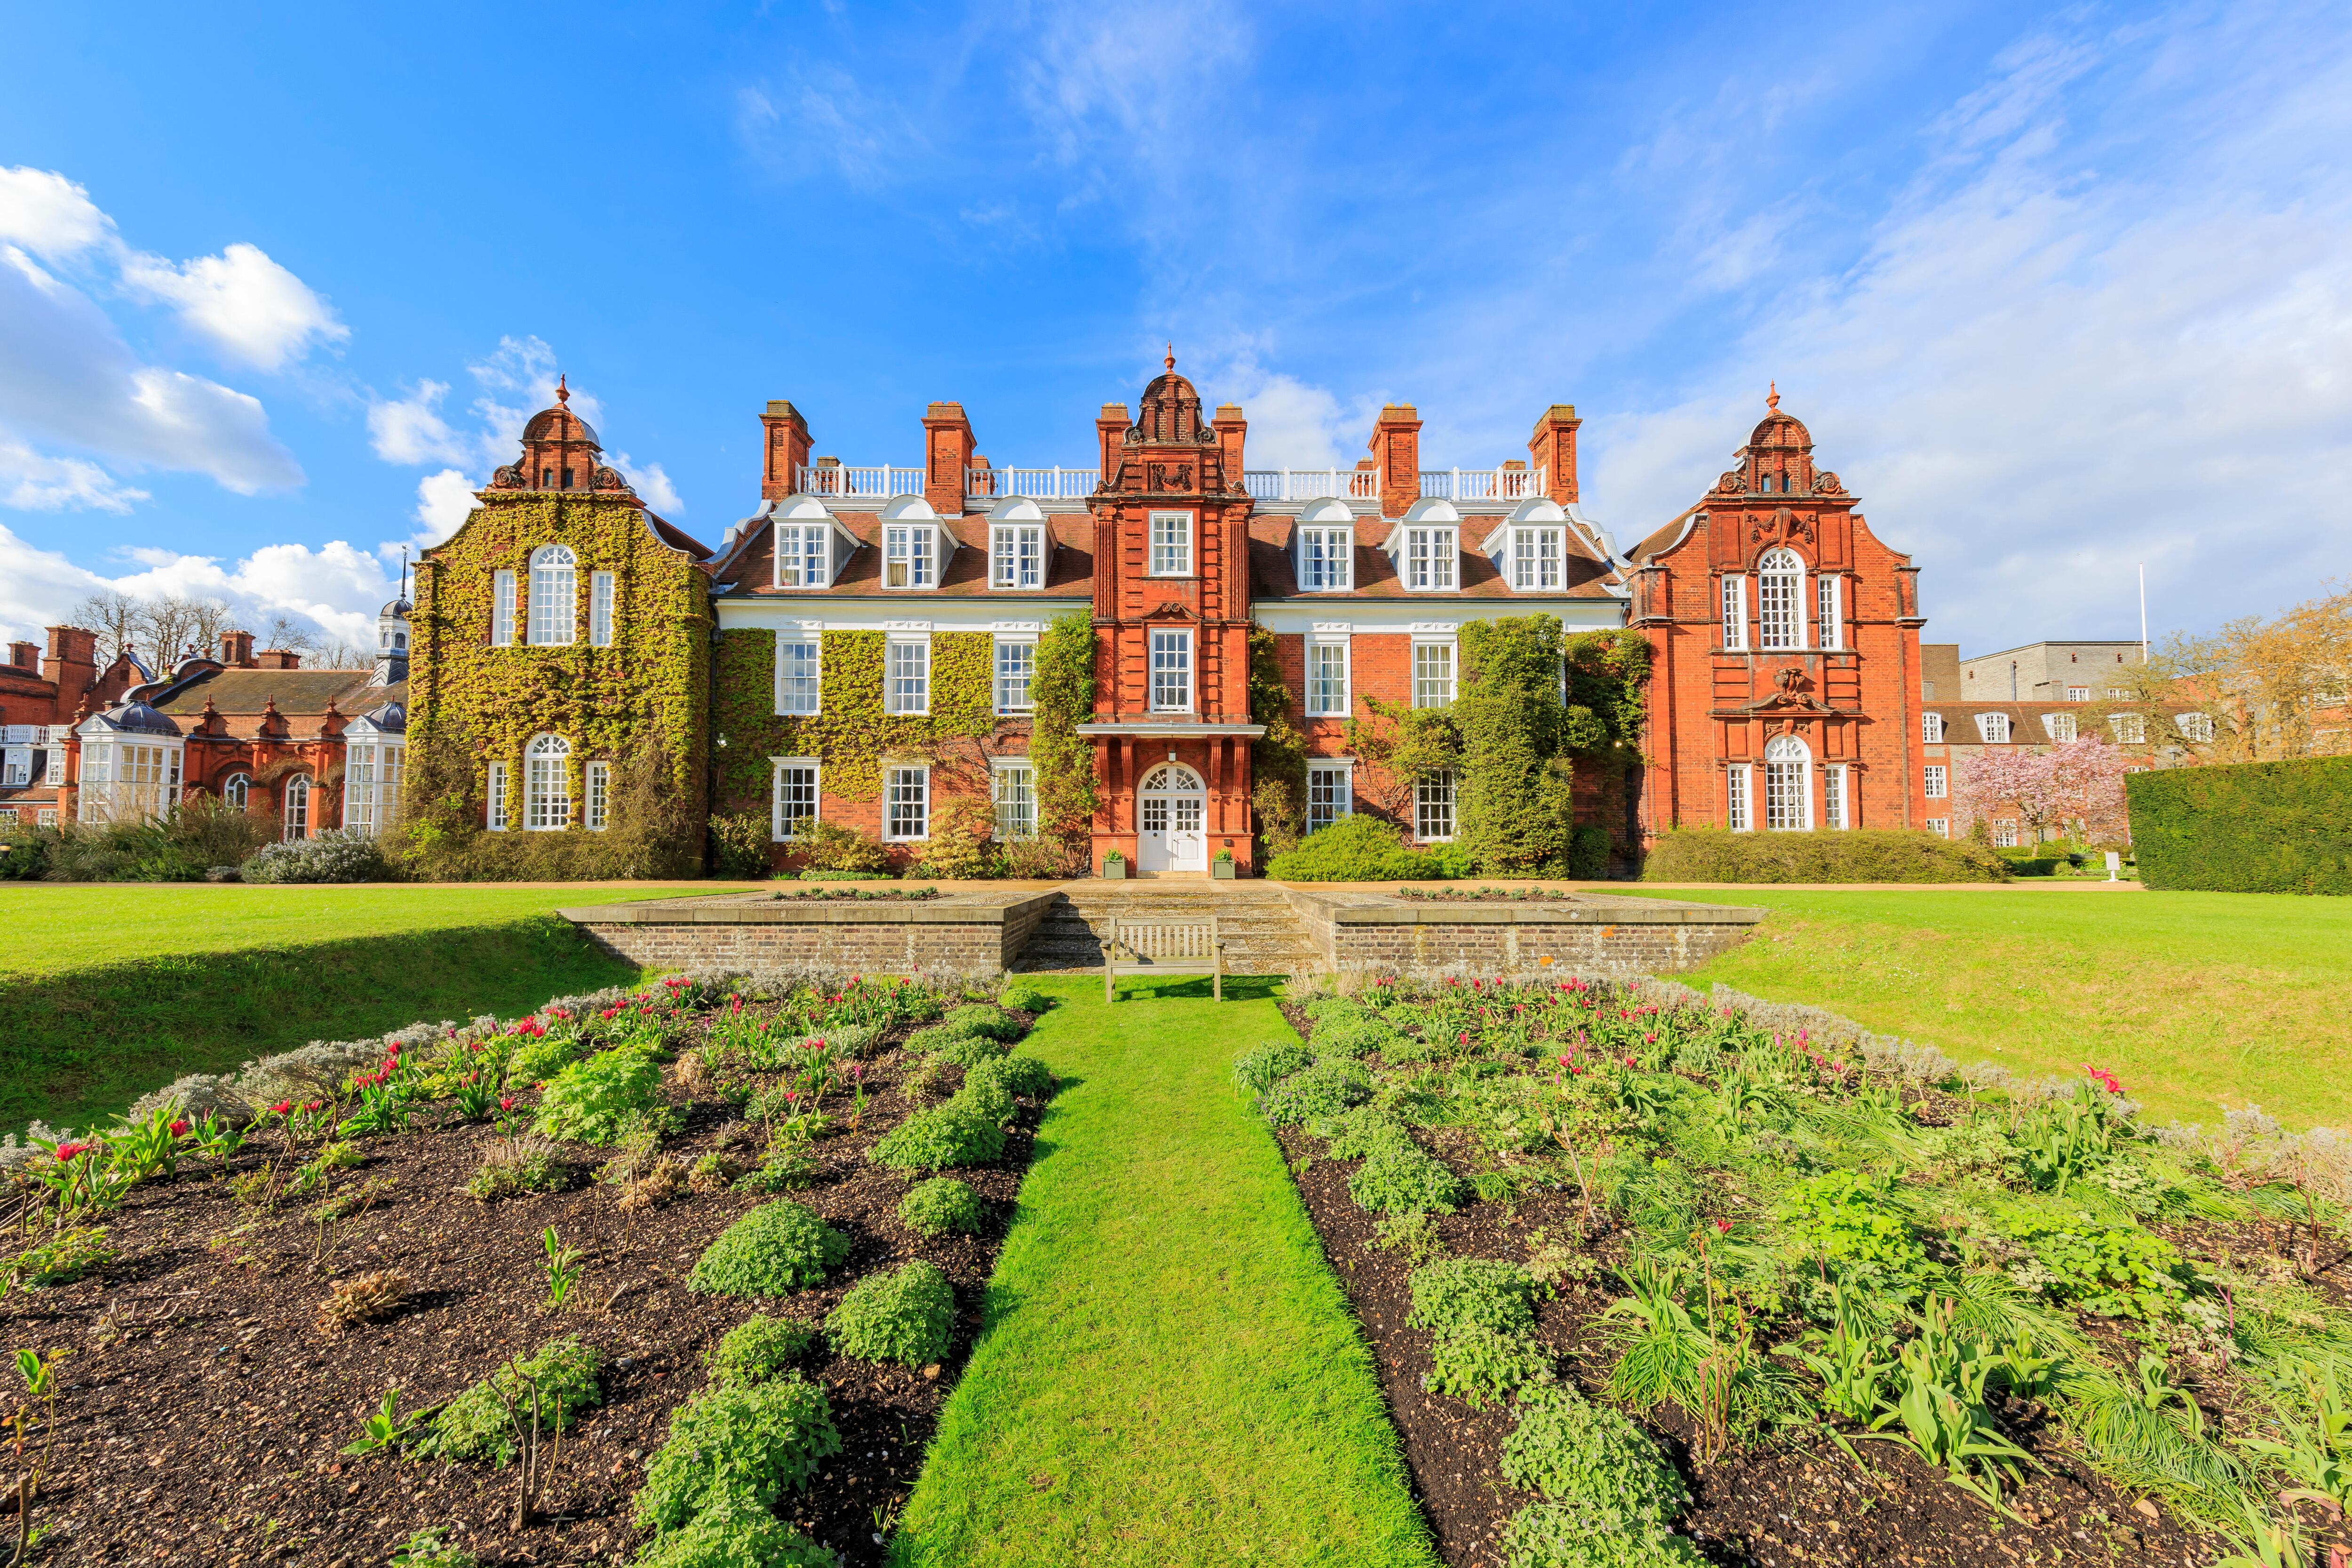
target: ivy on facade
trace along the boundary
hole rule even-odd
[[[1270,628],[1254,625],[1250,636],[1249,696],[1251,721],[1265,725],[1265,734],[1254,744],[1252,762],[1252,800],[1258,844],[1256,863],[1262,865],[1295,846],[1305,830],[1307,743],[1293,718],[1293,695],[1280,664],[1278,637]]]

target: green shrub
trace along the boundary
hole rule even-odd
[[[661,1068],[643,1047],[630,1047],[599,1052],[562,1069],[548,1083],[534,1118],[533,1130],[541,1136],[601,1145],[614,1144],[644,1121],[646,1114],[660,1103]]]
[[[768,1381],[799,1361],[817,1340],[816,1329],[806,1323],[760,1314],[752,1317],[728,1332],[711,1352],[710,1363],[714,1381],[750,1384]]]
[[[1988,847],[1965,838],[1948,839],[1923,830],[1868,829],[1770,832],[1733,832],[1719,828],[1685,827],[1660,836],[1647,856],[1642,873],[1643,880],[1700,883],[1865,882],[1988,882],[2004,879],[2008,865]]]
[[[942,1026],[956,1028],[966,1034],[994,1040],[1009,1042],[1020,1039],[1027,1031],[1025,1026],[997,1006],[983,1003],[958,1006],[947,1012]]]
[[[767,812],[743,812],[730,814],[712,813],[708,822],[713,875],[735,880],[764,877],[769,874],[772,825]]]
[[[1025,982],[1015,981],[1007,984],[997,997],[1000,1006],[1040,1015],[1053,1006],[1055,998]]]
[[[1438,1337],[1433,1347],[1433,1370],[1423,1380],[1423,1390],[1462,1399],[1475,1410],[1506,1399],[1522,1385],[1541,1383],[1553,1375],[1550,1353],[1530,1334],[1500,1331],[1475,1322]]]
[[[1594,1528],[1593,1516],[1584,1510],[1554,1503],[1538,1503],[1521,1510],[1507,1523],[1502,1542],[1504,1568],[1704,1568],[1706,1562],[1690,1541],[1654,1524],[1622,1533]]]
[[[929,1047],[929,1054],[940,1060],[969,1068],[1007,1055],[1011,1047],[1002,1041],[976,1036],[954,1035]],[[939,1034],[937,1028],[919,1032],[923,1037]],[[910,1048],[916,1047],[917,1041],[911,1038],[908,1043]]]
[[[894,1169],[928,1172],[983,1163],[1001,1155],[1005,1139],[999,1122],[961,1093],[944,1104],[917,1112],[877,1142],[868,1152],[868,1159]]]
[[[893,1272],[870,1275],[851,1288],[826,1320],[826,1334],[838,1354],[919,1367],[942,1360],[950,1349],[955,1312],[953,1289],[944,1272],[932,1263],[918,1259]]]
[[[1374,1149],[1349,1180],[1349,1196],[1361,1207],[1373,1213],[1454,1212],[1463,1194],[1464,1184],[1436,1159],[1406,1139]]]
[[[1006,1094],[1042,1101],[1052,1097],[1055,1083],[1054,1074],[1041,1059],[1023,1054],[990,1058],[967,1067],[965,1087],[980,1093],[992,1085],[1001,1088]]]
[[[1252,1095],[1261,1094],[1278,1079],[1313,1065],[1315,1058],[1304,1044],[1292,1039],[1267,1043],[1246,1051],[1235,1059],[1232,1078],[1235,1088]]]
[[[1776,1205],[1774,1215],[1787,1226],[1792,1240],[1807,1254],[1817,1256],[1842,1275],[1865,1279],[1879,1289],[1909,1295],[1928,1266],[1928,1257],[1915,1229],[1890,1201],[1885,1181],[1839,1169],[1792,1183]]]
[[[1614,1408],[1594,1406],[1571,1388],[1557,1385],[1527,1391],[1519,1397],[1519,1423],[1503,1448],[1502,1473],[1512,1485],[1590,1513],[1596,1528],[1626,1531],[1671,1522],[1690,1500],[1681,1479],[1644,1432]]]
[[[701,1292],[732,1296],[778,1296],[804,1286],[823,1285],[826,1270],[839,1264],[851,1248],[850,1237],[828,1226],[804,1205],[779,1201],[755,1208],[733,1223],[704,1252],[689,1274],[688,1289]]]
[[[2032,1263],[2014,1266],[2011,1271],[2021,1282],[2037,1287],[2054,1300],[2099,1315],[2157,1321],[2174,1317],[2192,1292],[2195,1273],[2172,1243],[2146,1231],[2101,1224],[2085,1215],[2064,1217],[2032,1213],[2005,1221],[2002,1232],[2031,1249]]]
[[[903,1197],[897,1210],[901,1220],[919,1234],[933,1237],[957,1231],[976,1235],[983,1218],[979,1198],[968,1184],[952,1178],[939,1177],[914,1184]]]
[[[1283,1078],[1261,1097],[1258,1109],[1275,1127],[1294,1125],[1335,1113],[1364,1101],[1370,1094],[1370,1080],[1362,1068],[1352,1062],[1335,1060],[1318,1064]]]
[[[2131,833],[2141,879],[2148,889],[2352,895],[2352,757],[2337,756],[2291,761],[2162,769],[2128,774],[2126,780]]]
[[[538,1390],[544,1432],[568,1430],[575,1412],[602,1403],[598,1377],[604,1352],[573,1336],[546,1343],[530,1358],[501,1366],[490,1378],[464,1391],[446,1405],[429,1425],[415,1451],[424,1458],[451,1460],[492,1459],[502,1468],[516,1457],[515,1430],[507,1402],[513,1401],[527,1427],[533,1386]]]
[[[1474,1325],[1506,1333],[1530,1333],[1534,1327],[1532,1300],[1536,1282],[1522,1266],[1506,1261],[1450,1258],[1414,1271],[1408,1280],[1412,1305],[1407,1320],[1409,1326],[1431,1330],[1443,1337]]]
[[[1310,1044],[1318,1057],[1341,1057],[1353,1059],[1374,1054],[1388,1055],[1403,1038],[1401,1033],[1383,1020],[1365,1016],[1324,1020],[1315,1027]]]
[[[1577,880],[1602,880],[1609,877],[1612,856],[1612,840],[1608,828],[1588,826],[1572,828],[1567,869],[1569,878]]]
[[[1311,882],[1445,879],[1470,875],[1467,855],[1453,845],[1440,845],[1421,852],[1404,847],[1398,829],[1380,817],[1360,812],[1348,816],[1302,838],[1295,848],[1273,858],[1265,873],[1272,879]]]
[[[254,883],[333,883],[376,882],[394,879],[394,873],[385,859],[381,841],[372,835],[327,828],[307,838],[266,844],[239,866],[239,880]]]
[[[1311,1023],[1320,1024],[1343,1018],[1370,1016],[1369,1009],[1353,997],[1326,994],[1310,998],[1301,1009]]]
[[[760,1510],[771,1510],[786,1490],[805,1488],[824,1459],[842,1451],[824,1391],[790,1373],[756,1384],[726,1384],[678,1407],[672,1415],[667,1438],[648,1465],[645,1482],[635,1497],[636,1523],[664,1531],[677,1530],[731,1500]]]
[[[735,1495],[725,1495],[681,1530],[660,1535],[635,1559],[635,1568],[841,1568],[841,1558],[831,1550],[812,1542],[766,1510]]]
[[[1363,1159],[1385,1150],[1412,1145],[1411,1136],[1403,1122],[1390,1109],[1367,1103],[1307,1122],[1307,1131],[1327,1142],[1327,1154],[1333,1159]]]
[[[568,1066],[583,1058],[591,1049],[591,1043],[569,1028],[554,1030],[541,1037],[522,1039],[508,1058],[504,1068],[504,1080],[508,1085],[527,1086],[549,1080]]]

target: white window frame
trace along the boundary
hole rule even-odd
[[[886,767],[884,777],[884,805],[883,837],[886,842],[916,842],[929,839],[930,771],[926,764],[901,764]],[[910,821],[919,826],[919,831],[903,831]]]
[[[1746,577],[1740,574],[1725,574],[1721,580],[1720,624],[1722,630],[1722,647],[1725,651],[1748,651]]]
[[[1821,767],[1822,785],[1822,824],[1827,829],[1843,830],[1849,826],[1849,788],[1851,778],[1848,763],[1827,763]]]
[[[1737,832],[1752,831],[1752,769],[1748,763],[1733,763],[1727,768],[1727,820],[1729,830]]]
[[[487,767],[485,793],[486,829],[489,831],[506,831],[509,827],[508,764],[503,761],[491,761]]]
[[[1301,528],[1299,549],[1299,585],[1303,592],[1346,592],[1352,587],[1353,530],[1349,527],[1318,526]]]
[[[2194,743],[2210,743],[2214,738],[2214,724],[2211,715],[2200,712],[2176,714],[2176,725],[2185,739]]]
[[[611,803],[610,763],[603,760],[591,760],[583,765],[584,826],[589,831],[601,832],[609,827]]]
[[[1936,817],[1925,819],[1927,829],[1938,836],[1948,838],[1950,835],[1950,823],[1948,818]]]
[[[922,715],[929,713],[931,651],[929,635],[906,636],[892,634],[886,644],[885,712],[894,715]]]
[[[1191,511],[1160,510],[1150,512],[1148,525],[1149,574],[1153,577],[1186,577],[1193,575],[1196,514]]]
[[[2020,847],[2020,820],[2012,817],[1993,818],[1990,825],[1990,840],[1993,847],[2002,848]]]
[[[1310,634],[1305,649],[1305,711],[1308,717],[1347,717],[1352,710],[1352,658],[1351,637],[1345,634]],[[1337,669],[1337,688],[1334,693],[1327,678],[1333,664]]]
[[[2090,700],[2090,688],[2086,687],[2069,686],[2064,689],[2066,700],[2079,702],[2084,702]]]
[[[592,574],[589,644],[594,647],[612,647],[614,642],[616,577],[613,572],[598,571]]]
[[[883,586],[886,591],[909,592],[931,590],[937,584],[936,540],[938,526],[930,523],[892,522],[883,525]],[[893,567],[904,567],[903,581],[892,581]]]
[[[1352,815],[1353,805],[1352,784],[1353,759],[1310,759],[1307,766],[1306,827],[1310,833]],[[1327,793],[1327,800],[1318,803],[1318,778]]]
[[[527,637],[531,646],[567,647],[578,640],[578,567],[576,554],[567,544],[552,543],[537,548],[530,553]]]
[[[1563,566],[1560,528],[1543,526],[1514,526],[1510,535],[1512,586],[1515,590],[1538,592],[1559,589],[1562,583]]]
[[[2135,745],[2146,743],[2147,734],[2144,713],[2122,713],[2110,716],[2109,721],[2118,743]]]
[[[58,809],[54,807],[47,807],[37,810],[37,826],[56,826],[58,820]]]
[[[1844,620],[1842,600],[1843,578],[1836,574],[1824,572],[1816,576],[1816,619],[1820,648],[1824,650],[1843,651],[1844,644]]]
[[[1930,800],[1948,799],[1948,771],[1945,764],[1926,764],[1923,775],[1924,797]]]
[[[1979,712],[1974,717],[1981,742],[1987,744],[2007,744],[2011,739],[2011,717],[2006,711]]]
[[[772,757],[771,805],[772,842],[794,843],[793,826],[798,821],[821,819],[822,772],[820,760],[813,757]],[[787,773],[806,774],[807,812],[786,817]]]
[[[832,524],[825,521],[778,522],[775,529],[773,585],[782,588],[823,589],[830,584]]]
[[[2040,718],[2046,735],[2054,743],[2066,743],[2077,739],[2076,714],[2066,711],[2042,713]]]
[[[1154,628],[1148,632],[1149,667],[1149,708],[1154,712],[1192,712],[1194,707],[1194,650],[1192,632],[1187,628]]]
[[[1038,829],[1038,807],[1034,761],[1026,756],[995,758],[992,763],[992,802],[994,808],[998,838],[1010,842],[1035,838]]]
[[[1000,713],[1018,713],[1034,711],[1036,638],[1034,635],[998,635],[994,639],[992,657],[992,685],[994,710]],[[1008,654],[1018,668],[1011,672],[1007,670]],[[1017,679],[1017,692],[1013,687]]]
[[[376,820],[378,746],[372,742],[353,741],[346,744],[344,778],[345,787],[342,825],[346,831],[374,837],[379,829]]]
[[[1029,591],[1044,588],[1046,554],[1045,529],[1042,521],[993,524],[991,531],[992,589],[1009,591]]]
[[[131,733],[85,743],[77,814],[82,823],[131,822],[160,817],[181,797],[184,742],[173,737]]]
[[[1925,744],[1945,744],[1945,721],[1942,713],[1930,711],[1922,714],[1922,740]]]
[[[251,774],[238,771],[223,779],[220,793],[225,803],[235,805],[240,811],[248,810],[251,786]]]
[[[774,710],[778,717],[807,717],[822,711],[823,686],[823,634],[814,630],[779,631],[775,635],[775,675]],[[814,658],[803,660],[798,650],[814,649]]]
[[[1416,709],[1451,706],[1459,692],[1459,649],[1454,637],[1416,637],[1412,645],[1412,706]],[[1424,653],[1443,650],[1443,677],[1438,672],[1438,659],[1424,658]]]
[[[282,840],[289,842],[299,842],[312,837],[311,818],[314,814],[312,800],[315,792],[312,782],[307,774],[297,773],[288,779],[281,792]]]
[[[517,574],[511,570],[501,569],[494,573],[493,610],[490,638],[492,647],[509,647],[514,645],[517,605]]]
[[[1455,525],[1414,525],[1407,528],[1403,555],[1403,585],[1408,593],[1455,591],[1458,582],[1459,531]]]
[[[529,740],[524,750],[524,830],[529,831],[561,831],[570,826],[572,805],[569,771],[572,750],[570,741],[560,735],[543,732]]]
[[[1767,831],[1810,831],[1815,824],[1812,794],[1813,758],[1806,743],[1793,735],[1783,735],[1768,742],[1765,752],[1765,825]]]
[[[1423,843],[1452,843],[1458,828],[1456,776],[1453,770],[1441,770],[1417,776],[1414,782],[1414,838]],[[1442,826],[1443,832],[1431,831]]]
[[[1784,546],[1764,552],[1756,563],[1758,587],[1758,645],[1762,650],[1772,651],[1802,649],[1806,645],[1805,575],[1803,559]]]

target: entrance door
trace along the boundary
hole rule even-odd
[[[1139,793],[1139,869],[1143,872],[1206,872],[1207,867],[1205,827],[1205,789],[1198,775],[1181,764],[1165,763],[1148,774]]]

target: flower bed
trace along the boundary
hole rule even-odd
[[[939,899],[944,896],[935,886],[909,889],[898,888],[871,889],[843,888],[817,888],[802,890],[779,890],[771,895],[774,900],[784,900],[921,901]]]
[[[1378,982],[1308,998],[1293,1015],[1307,1042],[1259,1048],[1236,1063],[1235,1084],[1265,1110],[1379,1363],[1414,1478],[1448,1563],[1527,1568],[1723,1562],[2209,1562],[2233,1550],[2281,1563],[2349,1535],[2340,1510],[2352,1488],[2352,1302],[2347,1264],[2352,1144],[2238,1118],[2222,1138],[2143,1126],[2111,1074],[2027,1084],[1814,1016],[1804,1022],[1660,983]]]
[[[1437,902],[1517,902],[1576,901],[1578,895],[1571,891],[1532,886],[1512,888],[1481,885],[1474,889],[1400,887],[1395,891],[1397,897],[1409,900]]]
[[[420,1026],[378,1041],[310,1047],[228,1079],[184,1079],[107,1131],[64,1140],[8,1163],[15,1237],[0,1256],[8,1336],[49,1390],[34,1401],[27,1453],[44,1455],[32,1519],[73,1562],[170,1548],[176,1561],[381,1562],[404,1544],[420,1565],[481,1561],[876,1563],[976,1325],[978,1300],[1010,1215],[1050,1073],[1010,1049],[1041,998],[977,987],[809,974],[677,978],[643,993],[560,999],[520,1022]],[[892,1134],[952,1111],[962,1140],[919,1165],[887,1156]]]

